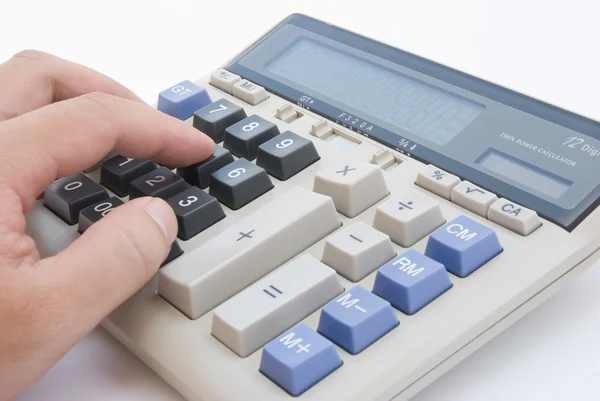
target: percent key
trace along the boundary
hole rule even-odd
[[[427,165],[418,173],[416,181],[417,185],[442,197],[449,200],[453,188],[460,183],[460,179],[456,176],[446,172],[435,166],[431,165]]]

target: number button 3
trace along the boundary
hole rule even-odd
[[[186,189],[187,186],[184,180],[166,167],[163,166],[132,181],[130,191],[130,199],[146,196],[158,197],[166,200],[171,197]]]
[[[174,210],[178,223],[178,237],[182,240],[188,240],[206,229],[222,219],[225,218],[225,214],[219,202],[212,196],[206,193],[197,187],[191,187],[168,199],[167,201]]]
[[[52,211],[68,224],[73,225],[78,223],[80,211],[89,206],[103,200],[109,197],[108,192],[101,186],[81,173],[73,176],[60,179],[54,182],[44,193],[44,203],[46,207]]]
[[[210,194],[215,197],[222,203],[234,210],[237,210],[265,193],[272,189],[274,186],[264,169],[257,166],[245,159],[239,159],[234,162],[220,169],[213,173],[211,179]]]
[[[78,231],[82,234],[93,224],[100,220],[113,210],[119,206],[123,204],[123,203],[120,199],[115,197],[110,198],[96,203],[84,209],[80,212],[79,218],[79,222]]]

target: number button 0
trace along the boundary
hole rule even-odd
[[[130,191],[130,199],[146,196],[158,197],[166,200],[171,197],[186,189],[187,185],[183,179],[168,169],[169,168],[163,166],[132,181]]]
[[[257,156],[259,146],[265,142],[279,135],[279,130],[276,125],[264,119],[257,115],[252,115],[225,129],[223,147],[230,150],[233,154],[241,158],[245,158],[249,160],[254,160]]]
[[[182,240],[188,240],[206,229],[222,219],[225,218],[225,214],[219,202],[212,196],[206,193],[197,187],[191,187],[168,199],[167,201],[174,210],[178,223],[178,237]]]
[[[54,182],[44,193],[44,203],[47,208],[51,210],[68,224],[73,225],[78,223],[80,211],[92,204],[107,199],[109,196],[107,191],[101,186],[83,174],[78,174],[73,176],[60,179]]]
[[[269,174],[283,181],[288,179],[320,159],[313,142],[289,131],[285,131],[280,135],[260,145],[257,158],[257,165],[264,168]]]
[[[118,197],[112,197],[101,201],[87,207],[80,212],[79,221],[78,231],[82,234],[93,224],[100,220],[112,211],[123,203]]]
[[[264,169],[257,166],[245,159],[239,159],[234,162],[224,167],[212,174],[210,190],[210,194],[215,197],[222,203],[235,211],[273,188],[273,184]]]
[[[246,114],[243,108],[225,99],[220,99],[212,103],[195,112],[193,120],[193,126],[213,139],[215,143],[219,143],[223,141],[224,133],[226,128],[246,118]]]

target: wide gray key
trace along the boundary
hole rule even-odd
[[[283,181],[288,179],[320,159],[320,157],[312,141],[304,138],[290,131],[286,131],[281,134],[264,143],[259,147],[256,164],[264,169],[271,175]]]
[[[213,173],[211,178],[210,195],[214,196],[221,202],[233,210],[237,210],[272,189],[274,186],[268,175],[263,168],[259,167],[245,159],[239,159],[234,162]]]

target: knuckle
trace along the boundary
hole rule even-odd
[[[113,104],[115,100],[114,96],[101,92],[92,92],[87,94],[86,94],[79,97],[78,102],[86,111],[90,112],[103,119],[109,119],[113,114]]]
[[[32,49],[28,49],[17,52],[12,58],[16,60],[22,60],[30,62],[37,62],[46,58],[51,57],[46,53],[40,51]]]

